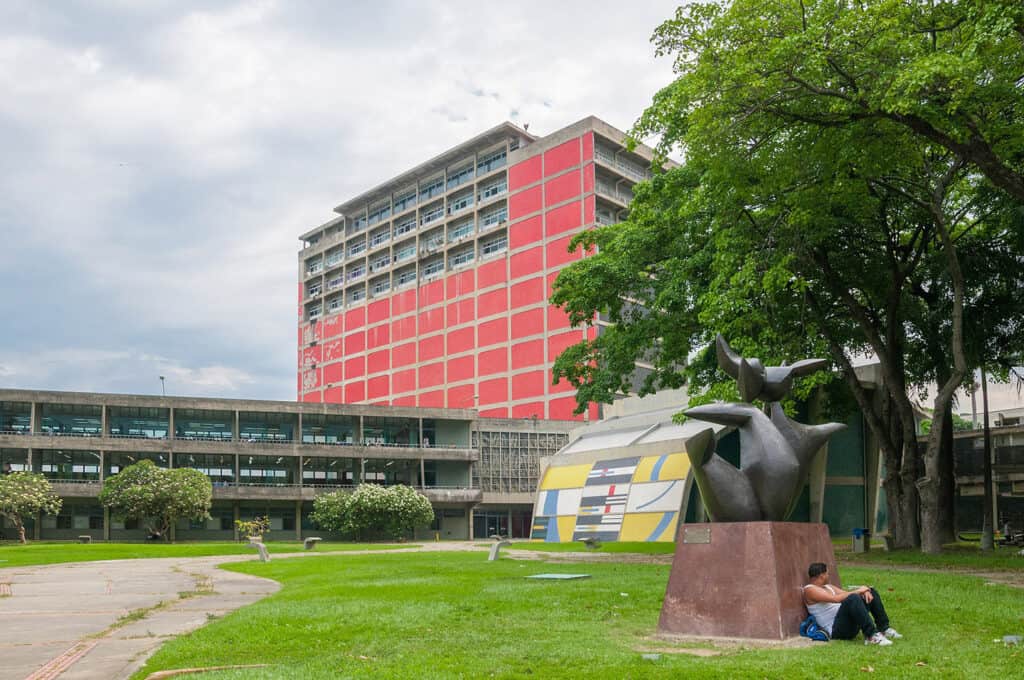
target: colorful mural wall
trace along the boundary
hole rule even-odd
[[[541,482],[534,513],[534,522],[531,537],[535,540],[550,542],[571,542],[590,537],[606,541],[674,541],[690,466],[686,454],[681,452],[662,455],[611,458],[590,463],[548,467]]]

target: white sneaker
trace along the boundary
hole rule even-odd
[[[865,644],[868,645],[886,646],[894,644],[881,633],[877,632],[869,638],[865,639]]]
[[[902,639],[904,636],[891,627],[889,627],[882,633],[885,637],[891,640],[898,639]]]

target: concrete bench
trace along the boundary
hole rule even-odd
[[[92,537],[91,535],[79,535],[78,538],[79,543],[86,544],[91,543]]]
[[[588,537],[580,540],[585,546],[587,550],[595,550],[601,547],[602,543],[600,539],[593,537]]]
[[[511,545],[511,541],[504,540],[499,537],[494,540],[496,541],[491,547],[488,559],[488,561],[496,561],[499,557],[499,553],[502,548]]]
[[[265,545],[260,540],[250,540],[248,547],[256,549],[259,553],[260,562],[270,562],[270,555]]]
[[[315,549],[317,543],[321,541],[322,539],[318,537],[310,537],[305,539],[304,540],[304,549],[308,551]]]

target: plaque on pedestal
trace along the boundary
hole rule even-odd
[[[827,564],[833,586],[841,587],[827,525],[789,522],[732,522],[682,525],[679,529],[675,553],[659,622],[659,632],[671,634],[714,637],[731,637],[781,640],[798,635],[799,624],[807,615],[802,596],[802,586],[808,582],[807,569],[813,561]]]

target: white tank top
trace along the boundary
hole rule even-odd
[[[805,596],[805,604],[809,613],[813,615],[818,625],[826,631],[831,637],[834,621],[842,603],[817,602],[819,603],[806,604],[806,593]],[[836,590],[829,584],[824,586],[832,594],[836,594]],[[812,584],[803,585],[804,590]]]

